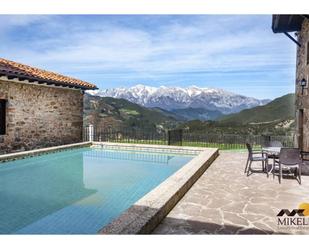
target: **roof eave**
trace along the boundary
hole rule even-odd
[[[278,33],[291,32],[300,31],[301,29],[302,23],[305,18],[308,18],[308,15],[273,15],[272,18],[272,29],[274,33]]]
[[[58,81],[48,80],[36,77],[32,77],[27,75],[20,75],[15,73],[11,73],[3,72],[0,71],[0,77],[3,76],[7,77],[8,80],[17,79],[22,82],[26,80],[30,83],[34,83],[36,82],[41,85],[51,85],[75,89],[88,90],[94,90],[99,89],[94,85],[90,87],[73,84],[67,83]]]

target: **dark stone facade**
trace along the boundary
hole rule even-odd
[[[0,135],[0,154],[11,152],[27,150],[52,146],[81,142],[82,141],[83,113],[83,94],[80,90],[65,88],[31,84],[9,81],[0,79],[0,99],[7,99],[6,108],[6,135]]]
[[[302,28],[298,35],[298,40],[301,45],[297,51],[297,60],[296,83],[296,116],[298,131],[297,138],[297,142],[301,149],[305,151],[309,151],[309,92],[308,88],[309,80],[309,61],[308,55],[309,51],[309,20],[305,19],[302,24]],[[302,90],[300,83],[303,78],[307,81],[307,86]]]

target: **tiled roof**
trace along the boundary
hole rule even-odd
[[[36,81],[39,83],[43,83],[52,84],[58,86],[62,86],[78,88],[85,90],[96,89],[97,87],[93,84],[80,80],[52,72],[40,69],[19,63],[4,59],[0,57],[0,76],[6,76],[10,79],[17,78],[20,80],[29,80],[30,83]]]

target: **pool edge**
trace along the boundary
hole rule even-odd
[[[85,147],[93,145],[92,144],[92,142],[80,142],[82,143],[78,143],[63,145],[50,147],[37,149],[33,150],[19,152],[4,154],[0,155],[0,163],[4,162],[9,161],[26,158],[49,153],[56,152],[68,149]]]
[[[136,202],[128,209],[123,213],[101,229],[99,230],[98,234],[148,234],[152,232],[179,201],[219,155],[219,150],[216,148],[199,149],[200,153],[189,162],[159,185]],[[170,149],[171,147],[185,151],[185,147],[156,145],[155,148]],[[139,145],[135,145],[135,147],[140,147]],[[150,145],[149,147],[155,147]],[[191,149],[194,147],[188,147]],[[124,144],[119,144],[120,146]]]

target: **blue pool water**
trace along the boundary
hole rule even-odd
[[[105,225],[118,216],[135,202],[162,182],[172,174],[192,159],[192,156],[173,155],[96,149],[90,148],[83,148],[59,152],[0,164],[0,234],[94,234]]]

